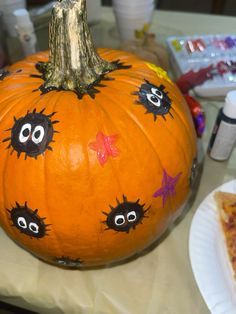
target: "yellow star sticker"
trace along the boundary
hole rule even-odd
[[[147,66],[156,73],[158,77],[166,79],[168,82],[173,83],[167,74],[167,72],[161,68],[152,63],[150,63],[146,62]]]

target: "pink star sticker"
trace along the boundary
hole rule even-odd
[[[165,170],[163,170],[163,175],[162,184],[161,188],[156,191],[153,195],[153,197],[157,197],[161,196],[162,198],[162,206],[164,207],[168,197],[172,197],[176,195],[175,186],[176,185],[178,180],[182,173],[181,172],[179,173],[174,177],[169,176]]]
[[[109,156],[116,157],[119,155],[119,151],[117,147],[113,144],[117,141],[118,136],[117,135],[107,136],[102,133],[103,132],[98,132],[97,136],[96,137],[96,141],[89,144],[89,148],[97,152],[97,156],[98,160],[102,166],[106,163]]]

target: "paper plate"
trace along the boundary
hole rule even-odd
[[[215,191],[220,191],[236,193],[236,180],[234,180],[224,184],[208,195],[198,208],[193,218],[191,225],[189,239],[189,252],[192,269],[199,289],[208,307],[212,314],[236,314],[236,281],[233,276],[233,272],[229,261],[224,240],[224,236],[221,229],[220,223],[215,201],[213,197]]]

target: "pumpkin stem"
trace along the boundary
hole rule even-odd
[[[89,28],[87,23],[86,0],[58,0],[53,9],[49,29],[49,47],[50,51],[49,56],[49,62],[45,63],[40,63],[36,66],[43,75],[45,82],[39,89],[44,93],[53,90],[68,90],[76,92],[80,98],[87,93],[90,95],[98,91],[93,87],[105,76],[103,75],[120,67],[120,62],[108,62],[102,59],[95,50]]]

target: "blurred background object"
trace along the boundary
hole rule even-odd
[[[24,57],[36,53],[36,49],[37,39],[34,30],[34,26],[31,20],[28,10],[22,8],[14,11],[13,14],[15,16],[16,20],[16,24],[15,26],[19,40],[20,40],[24,55]]]
[[[15,28],[16,20],[13,14],[14,11],[18,9],[25,8],[26,8],[26,1],[24,0],[1,0],[0,3],[0,10],[3,14],[3,21],[7,31],[8,35],[12,37],[16,37],[17,35],[16,29]]]
[[[99,21],[100,21],[101,17],[101,0],[87,0],[87,13],[88,21],[90,24],[95,23]]]
[[[89,23],[91,23],[99,21],[101,17],[101,4],[102,6],[101,0],[87,0],[88,19]],[[49,0],[27,0],[27,6],[29,9],[33,9],[35,11],[39,10],[38,11],[37,15],[39,15],[44,13],[48,10],[46,9],[51,9],[52,5],[56,2],[55,1]],[[42,10],[39,9],[42,8]]]
[[[165,46],[157,41],[156,38],[155,34],[146,32],[148,33],[143,32],[145,33],[141,36],[136,34],[136,39],[126,41],[122,43],[120,48],[123,50],[128,51],[135,54],[141,58],[162,68],[166,71],[170,70],[169,69],[169,55],[167,50]]]
[[[7,60],[2,62],[2,64],[13,63],[21,59],[25,56],[25,45],[22,45],[22,38],[16,30],[16,26],[17,20],[13,13],[16,9],[27,9],[30,15],[30,19],[33,23],[35,33],[37,41],[37,50],[48,50],[48,29],[51,10],[56,1],[42,0],[0,0],[0,11],[2,11],[2,21],[0,25],[0,35],[2,39],[0,43],[0,55],[2,55],[1,59]],[[88,19],[90,26],[98,23],[101,18],[101,0],[87,0],[88,15]],[[97,31],[95,38],[95,45],[99,38],[99,34]],[[5,28],[8,34],[3,35]],[[2,66],[0,60],[0,69]],[[6,47],[8,47],[8,55],[7,51]],[[5,41],[7,45],[4,45]]]
[[[157,9],[164,10],[178,11],[199,13],[218,14],[236,16],[236,11],[235,0],[211,0],[207,1],[203,0],[181,0],[183,1],[175,0],[158,0],[156,7]],[[38,5],[42,5],[51,1],[49,0],[27,0],[28,6]],[[112,6],[112,0],[101,0],[102,4],[102,5],[107,6]],[[99,2],[100,0],[92,0],[95,5],[97,1]]]
[[[6,32],[3,26],[3,14],[0,10],[0,69],[7,65],[8,61],[7,45],[6,40]]]
[[[236,16],[236,11],[235,0],[212,0],[208,1],[202,0],[181,0],[183,1],[175,0],[158,0],[156,7],[157,9],[164,10],[178,11],[187,12],[199,13],[218,14],[234,16]],[[112,0],[102,0],[102,4],[106,6],[111,6]]]
[[[155,1],[153,0],[112,0],[113,11],[115,16],[118,29],[121,41],[130,40],[135,39],[135,31],[142,31],[143,28],[147,28],[151,23],[152,16],[155,6]]]

